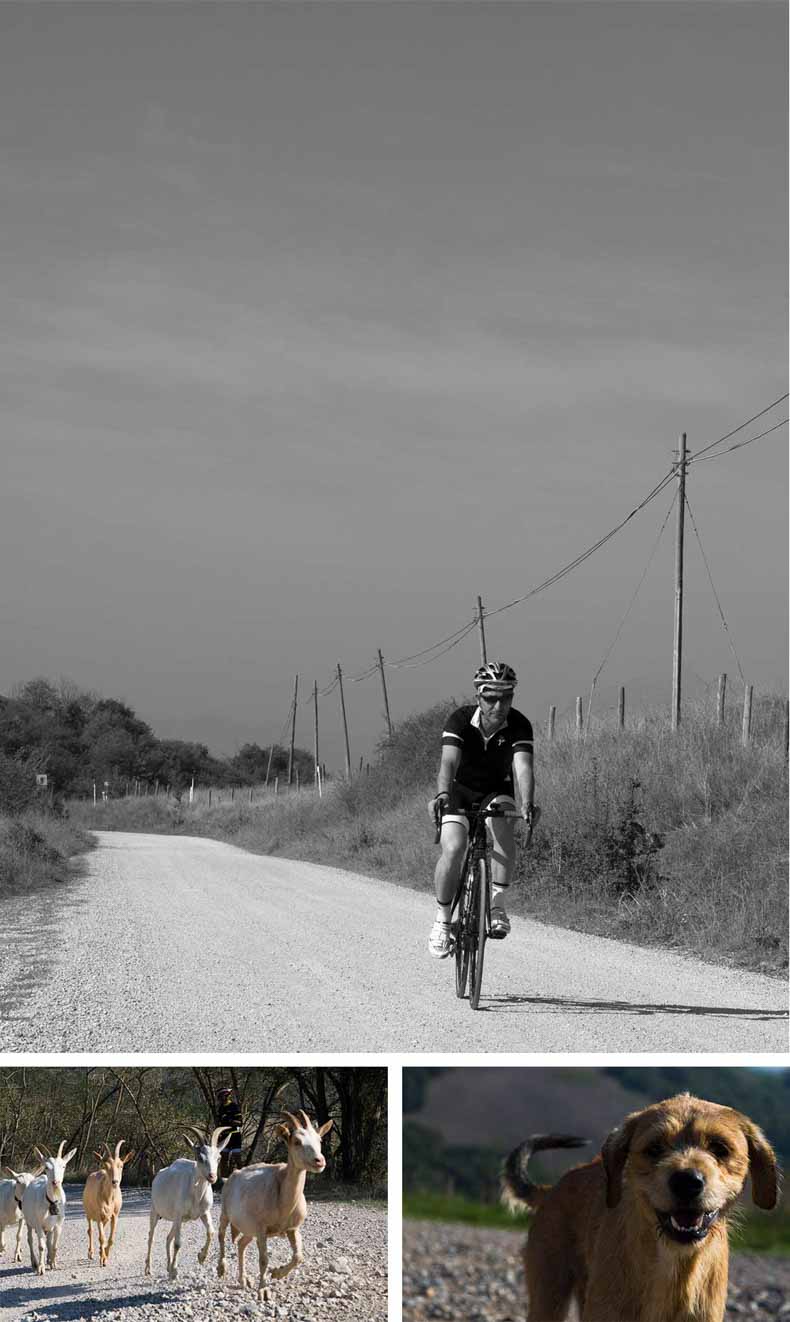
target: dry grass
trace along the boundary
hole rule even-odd
[[[530,851],[520,855],[510,910],[581,930],[679,949],[776,973],[787,967],[787,773],[780,720],[763,720],[750,747],[743,748],[737,721],[718,729],[704,711],[688,708],[679,732],[671,733],[664,715],[646,716],[624,733],[601,725],[579,740],[570,734],[536,746],[537,797],[544,813]],[[112,829],[174,831],[220,838],[258,852],[275,853],[366,871],[426,891],[431,889],[436,850],[426,806],[433,789],[441,726],[452,701],[402,722],[383,746],[369,777],[333,784],[321,800],[310,790],[247,802],[187,805],[151,798],[75,808],[72,814],[86,825]]]
[[[74,823],[49,814],[29,812],[18,816],[0,816],[0,902],[17,895],[40,891],[64,882],[70,874],[70,859],[79,852],[84,852],[91,844],[90,837]]]

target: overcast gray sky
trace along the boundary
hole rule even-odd
[[[451,634],[472,617],[478,592],[489,610],[527,593],[618,523],[668,471],[681,430],[693,454],[786,392],[786,17],[784,3],[447,3],[61,3],[0,5],[0,255],[3,288],[0,692],[41,673],[126,699],[159,734],[201,739],[219,753],[281,733],[297,671],[302,691],[330,685],[338,660],[350,678],[366,671],[379,649],[393,662]],[[787,429],[689,470],[688,496],[741,665],[759,692],[787,687]],[[554,588],[488,622],[489,655],[504,655],[521,673],[518,705],[542,723],[549,702],[563,712],[588,690],[648,561],[672,497],[668,489],[595,556]],[[603,705],[616,687],[668,704],[672,662],[673,514],[599,685]],[[736,668],[691,528],[687,534],[686,670],[689,692]],[[429,665],[387,671],[394,717],[467,692],[479,653],[475,634]],[[377,675],[346,688],[354,761],[369,754],[383,725]],[[342,762],[337,692],[321,699],[322,756]],[[785,403],[730,441],[742,441],[787,416]],[[312,709],[300,704],[297,741],[312,746]]]

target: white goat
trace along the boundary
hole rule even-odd
[[[6,1229],[16,1227],[16,1242],[13,1260],[16,1264],[22,1261],[22,1235],[24,1224],[21,1207],[24,1190],[27,1186],[41,1171],[40,1167],[33,1173],[18,1173],[7,1167],[13,1179],[0,1181],[0,1253],[4,1252],[4,1236]]]
[[[31,1263],[40,1276],[44,1274],[44,1246],[46,1242],[46,1264],[51,1270],[56,1264],[56,1254],[65,1216],[65,1194],[63,1188],[63,1180],[66,1166],[76,1154],[76,1147],[63,1156],[65,1140],[61,1140],[56,1157],[34,1148],[36,1156],[43,1167],[43,1172],[29,1183],[23,1192],[22,1203],[22,1213],[26,1224]]]
[[[184,1135],[186,1141],[195,1152],[195,1160],[180,1158],[158,1172],[152,1183],[150,1222],[145,1274],[151,1275],[151,1254],[154,1231],[159,1218],[173,1222],[166,1241],[166,1260],[170,1279],[177,1278],[177,1260],[181,1242],[181,1225],[183,1221],[200,1220],[206,1228],[207,1239],[197,1258],[200,1263],[205,1262],[213,1236],[211,1213],[213,1202],[213,1186],[217,1179],[220,1154],[229,1141],[231,1130],[226,1126],[215,1128],[210,1139],[204,1139],[196,1127],[189,1127],[199,1140],[195,1143],[188,1135]],[[227,1132],[224,1142],[218,1143],[218,1135]]]
[[[260,1163],[234,1172],[223,1187],[218,1237],[220,1253],[217,1270],[220,1277],[225,1275],[225,1233],[230,1224],[232,1240],[238,1239],[238,1277],[241,1288],[253,1284],[245,1274],[244,1259],[246,1248],[253,1239],[257,1241],[260,1271],[258,1287],[258,1299],[267,1297],[264,1283],[268,1267],[267,1237],[287,1236],[292,1250],[291,1260],[270,1272],[272,1279],[282,1278],[298,1267],[303,1260],[301,1230],[307,1211],[304,1189],[307,1172],[320,1173],[325,1169],[326,1160],[321,1151],[321,1139],[333,1125],[331,1119],[316,1130],[304,1111],[300,1111],[301,1121],[288,1112],[284,1113],[291,1125],[277,1125],[277,1131],[287,1142],[287,1162],[274,1164]]]
[[[100,1265],[106,1266],[114,1241],[116,1228],[122,1205],[121,1183],[124,1165],[134,1157],[134,1152],[127,1153],[124,1157],[120,1157],[120,1148],[126,1140],[120,1139],[116,1145],[115,1154],[111,1153],[109,1146],[105,1142],[106,1156],[99,1152],[93,1153],[102,1164],[100,1170],[92,1172],[87,1177],[82,1195],[83,1205],[88,1224],[88,1258],[92,1261],[94,1256],[93,1235],[93,1223],[96,1222]],[[104,1238],[105,1225],[109,1234],[105,1244]]]

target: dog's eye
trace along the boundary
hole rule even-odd
[[[645,1154],[651,1159],[656,1160],[660,1158],[664,1150],[662,1143],[659,1141],[654,1141],[645,1148]]]
[[[709,1143],[709,1150],[714,1157],[719,1160],[726,1160],[730,1155],[730,1148],[723,1140],[715,1139]]]

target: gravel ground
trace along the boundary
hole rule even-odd
[[[231,1322],[238,1320],[287,1318],[289,1322],[384,1322],[387,1316],[387,1210],[365,1202],[309,1201],[304,1233],[304,1264],[287,1278],[272,1283],[270,1301],[259,1304],[255,1291],[235,1289],[236,1251],[228,1253],[228,1276],[221,1282],[216,1275],[217,1248],[214,1242],[206,1266],[197,1264],[197,1254],[205,1238],[202,1225],[192,1222],[183,1227],[178,1281],[170,1282],[165,1269],[165,1240],[168,1227],[160,1221],[155,1233],[151,1278],[143,1276],[147,1242],[150,1195],[127,1190],[110,1266],[102,1269],[87,1260],[87,1238],[79,1188],[67,1188],[67,1215],[59,1249],[57,1269],[40,1278],[30,1270],[26,1243],[24,1265],[12,1265],[7,1234],[5,1255],[0,1264],[0,1319],[4,1322],[80,1322],[85,1318],[107,1322]],[[270,1241],[270,1262],[274,1265],[287,1260],[291,1252],[286,1239]],[[247,1249],[247,1264],[254,1267],[257,1283],[257,1247]],[[219,1199],[213,1216],[216,1231],[219,1221]]]
[[[466,1322],[523,1322],[526,1310],[521,1258],[524,1232],[497,1231],[466,1226],[408,1220],[403,1226],[403,1322],[451,1319]],[[746,1318],[761,1322],[777,1318],[790,1319],[790,1256],[735,1254],[731,1258],[727,1322]]]
[[[481,1008],[477,1014],[455,996],[452,962],[431,960],[425,946],[433,911],[429,896],[337,869],[256,854],[203,838],[99,832],[97,849],[85,858],[85,876],[33,907],[27,900],[6,907],[0,932],[0,1050],[7,1052],[234,1052],[420,1051],[677,1052],[787,1051],[787,982],[515,918],[508,942],[493,943],[486,957]]]

